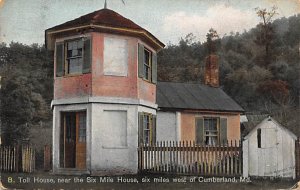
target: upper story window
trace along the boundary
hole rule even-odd
[[[83,42],[80,38],[80,40],[72,41],[66,43],[67,49],[67,55],[66,59],[67,63],[66,65],[67,69],[66,70],[67,74],[78,74],[82,73],[83,59]]]
[[[143,74],[145,79],[151,81],[152,75],[151,71],[153,70],[151,70],[152,66],[152,56],[150,51],[146,49],[144,49],[144,62],[143,66],[144,70],[143,72],[144,72]]]
[[[138,47],[138,76],[143,79],[150,82],[155,83],[157,82],[157,56],[155,52],[153,52],[146,48],[141,44],[139,44]]]
[[[222,145],[227,143],[227,118],[211,117],[197,117],[196,120],[195,132],[196,142],[197,144],[208,145],[212,146],[220,144]]]
[[[61,42],[56,43],[56,76],[58,77],[68,75],[81,74],[88,73],[90,72],[91,62],[91,42],[90,38],[78,38],[80,39],[68,40]]]
[[[128,50],[128,41],[129,40],[116,37],[105,36],[104,39],[103,61],[103,74],[105,75],[118,76],[128,76],[128,57],[129,59]]]

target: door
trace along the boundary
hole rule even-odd
[[[263,128],[262,131],[262,143],[263,155],[262,160],[264,163],[262,168],[264,172],[263,171],[264,176],[276,176],[277,172],[277,148],[277,130],[274,128]]]
[[[61,150],[60,151],[61,167],[68,168],[86,169],[86,111],[83,112],[62,112],[62,119],[63,119],[61,132],[60,145]]]

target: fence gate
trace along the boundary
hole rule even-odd
[[[161,173],[180,174],[187,174],[211,176],[242,176],[242,154],[241,143],[236,141],[228,143],[228,142],[223,145],[212,146],[202,145],[196,145],[195,142],[189,142],[185,141],[175,142],[167,141],[169,142],[157,142],[156,144],[150,145],[142,144],[138,149],[139,162],[138,164],[139,172]]]

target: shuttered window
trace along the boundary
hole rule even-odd
[[[81,39],[70,40],[56,44],[56,76],[59,77],[65,75],[72,75],[77,74],[88,73],[90,72],[91,64],[91,42],[90,38],[79,38]]]
[[[157,83],[157,57],[156,53],[152,52],[148,49],[143,46],[142,44],[138,44],[138,76],[148,81],[153,83]]]
[[[156,142],[156,116],[149,113],[141,112],[139,114],[139,144],[152,144]]]
[[[210,118],[204,117],[206,118],[198,117],[200,118],[196,118],[196,124],[195,128],[196,128],[195,132],[196,142],[198,144],[210,145],[225,144],[227,141],[227,119],[225,118],[213,118],[215,117]]]

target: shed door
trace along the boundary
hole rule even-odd
[[[262,151],[262,160],[260,160],[258,161],[262,163],[258,165],[260,166],[263,171],[259,173],[264,175],[262,176],[276,176],[276,171],[278,170],[277,157],[278,159],[277,152],[277,133],[276,129],[272,128],[264,128],[261,130],[262,134],[262,146],[261,144]]]

